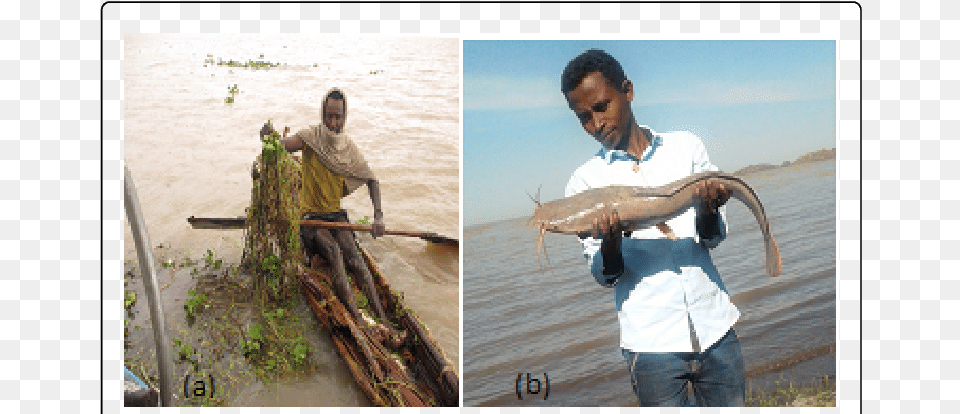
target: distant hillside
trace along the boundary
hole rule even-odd
[[[811,162],[836,159],[836,149],[829,149],[821,150],[802,155],[794,161],[794,164],[807,162]]]
[[[751,165],[740,169],[734,172],[733,175],[741,176],[744,175],[761,171],[778,168],[777,166],[769,164],[758,164],[756,165]]]
[[[733,175],[741,176],[753,173],[779,168],[785,168],[795,164],[808,163],[836,159],[836,148],[831,149],[825,149],[816,151],[802,155],[792,162],[788,161],[784,161],[780,166],[769,164],[762,164],[750,165],[734,172]]]

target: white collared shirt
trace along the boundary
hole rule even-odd
[[[722,337],[739,318],[740,313],[730,300],[728,293],[709,255],[709,249],[717,246],[726,236],[725,207],[720,208],[719,235],[710,239],[700,239],[695,224],[696,209],[692,208],[667,223],[678,239],[673,242],[655,227],[632,232],[631,236],[623,238],[621,248],[624,261],[624,272],[615,285],[615,297],[621,335],[620,347],[636,352],[694,352],[689,330],[691,322],[701,348],[706,349]],[[565,196],[570,196],[589,189],[613,185],[660,186],[700,172],[719,170],[710,162],[701,139],[687,132],[656,133],[647,127],[641,126],[654,138],[639,160],[623,151],[603,148],[573,173],[565,189]],[[602,257],[599,253],[601,241],[593,238],[580,239],[590,271],[600,284],[604,284],[607,278],[602,273]]]

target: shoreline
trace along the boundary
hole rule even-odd
[[[821,376],[807,383],[798,384],[795,380],[791,380],[783,382],[777,381],[775,388],[771,392],[753,390],[748,385],[744,407],[836,407],[836,380],[827,376]]]
[[[836,148],[831,149],[825,149],[816,151],[802,155],[793,161],[785,161],[779,165],[765,163],[748,165],[733,172],[732,175],[743,177],[752,174],[771,170],[787,168],[795,166],[800,166],[808,164],[814,164],[826,161],[836,161]]]

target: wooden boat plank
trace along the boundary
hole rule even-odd
[[[361,253],[371,270],[377,290],[386,309],[403,309],[402,315],[393,323],[408,332],[408,341],[401,362],[368,331],[359,329],[330,287],[332,277],[327,269],[313,269],[301,268],[301,285],[317,318],[332,335],[341,355],[346,361],[355,379],[374,404],[381,406],[424,406],[437,405],[456,406],[459,402],[459,390],[458,381],[451,362],[445,358],[430,335],[411,312],[402,306],[402,297],[394,293],[367,251],[358,245]],[[383,374],[373,374],[378,366]]]

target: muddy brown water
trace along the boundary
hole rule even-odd
[[[280,129],[287,125],[294,131],[319,122],[319,101],[328,88],[339,87],[347,94],[348,112],[346,128],[379,178],[386,228],[432,232],[459,239],[459,41],[451,39],[284,35],[129,35],[124,38],[124,157],[135,183],[154,253],[158,258],[202,257],[208,249],[230,266],[239,263],[243,242],[240,230],[192,230],[186,217],[234,217],[243,215],[250,199],[250,166],[261,149],[257,131],[268,118]],[[361,242],[375,258],[389,283],[426,324],[451,360],[459,362],[459,251],[409,237],[360,235]],[[368,406],[326,334],[318,332],[311,339],[319,372],[302,380],[272,384],[238,382],[226,404],[249,406]],[[162,293],[169,335],[189,329],[182,307],[193,284],[187,268],[168,275],[170,269],[160,267],[161,287],[174,280]],[[366,187],[344,199],[343,206],[354,221],[374,214]],[[281,64],[268,70],[210,65],[209,60],[260,60]],[[149,341],[126,351],[125,357],[151,361],[152,335]],[[124,223],[124,262],[134,263],[137,256],[128,224]],[[226,103],[228,85],[240,89],[233,103]],[[144,324],[148,316],[141,308],[130,323]],[[137,280],[125,289],[143,289]],[[146,306],[142,294],[136,307]]]
[[[188,374],[192,378],[213,374],[215,387],[210,387],[219,403],[234,406],[370,406],[369,400],[358,388],[349,386],[354,381],[345,363],[336,352],[331,352],[335,347],[328,333],[318,324],[304,301],[297,300],[294,310],[303,323],[302,335],[311,343],[311,358],[313,365],[309,373],[277,380],[260,381],[253,373],[253,367],[242,354],[237,345],[240,335],[237,328],[247,330],[252,323],[263,323],[248,296],[231,297],[211,291],[228,285],[224,283],[204,283],[201,290],[208,294],[208,303],[213,302],[210,309],[201,309],[191,324],[184,306],[190,290],[197,289],[198,280],[212,280],[223,271],[201,270],[199,275],[192,274],[194,268],[203,269],[203,265],[184,267],[161,267],[158,272],[158,281],[161,288],[161,299],[169,338],[192,344],[200,368],[199,373],[189,361],[180,361],[176,347],[171,348],[174,355],[176,382],[179,386]],[[137,374],[144,374],[152,384],[157,384],[156,354],[149,312],[142,281],[133,264],[128,262],[127,268],[136,274],[129,278],[126,290],[136,292],[137,301],[125,315],[129,322],[126,346],[128,364]],[[204,405],[200,399],[185,400],[177,389],[178,405]],[[250,276],[242,275],[231,279],[245,284]],[[317,384],[347,384],[339,387],[321,386]],[[228,309],[224,302],[232,304],[234,309]],[[161,250],[161,259],[167,258]]]

